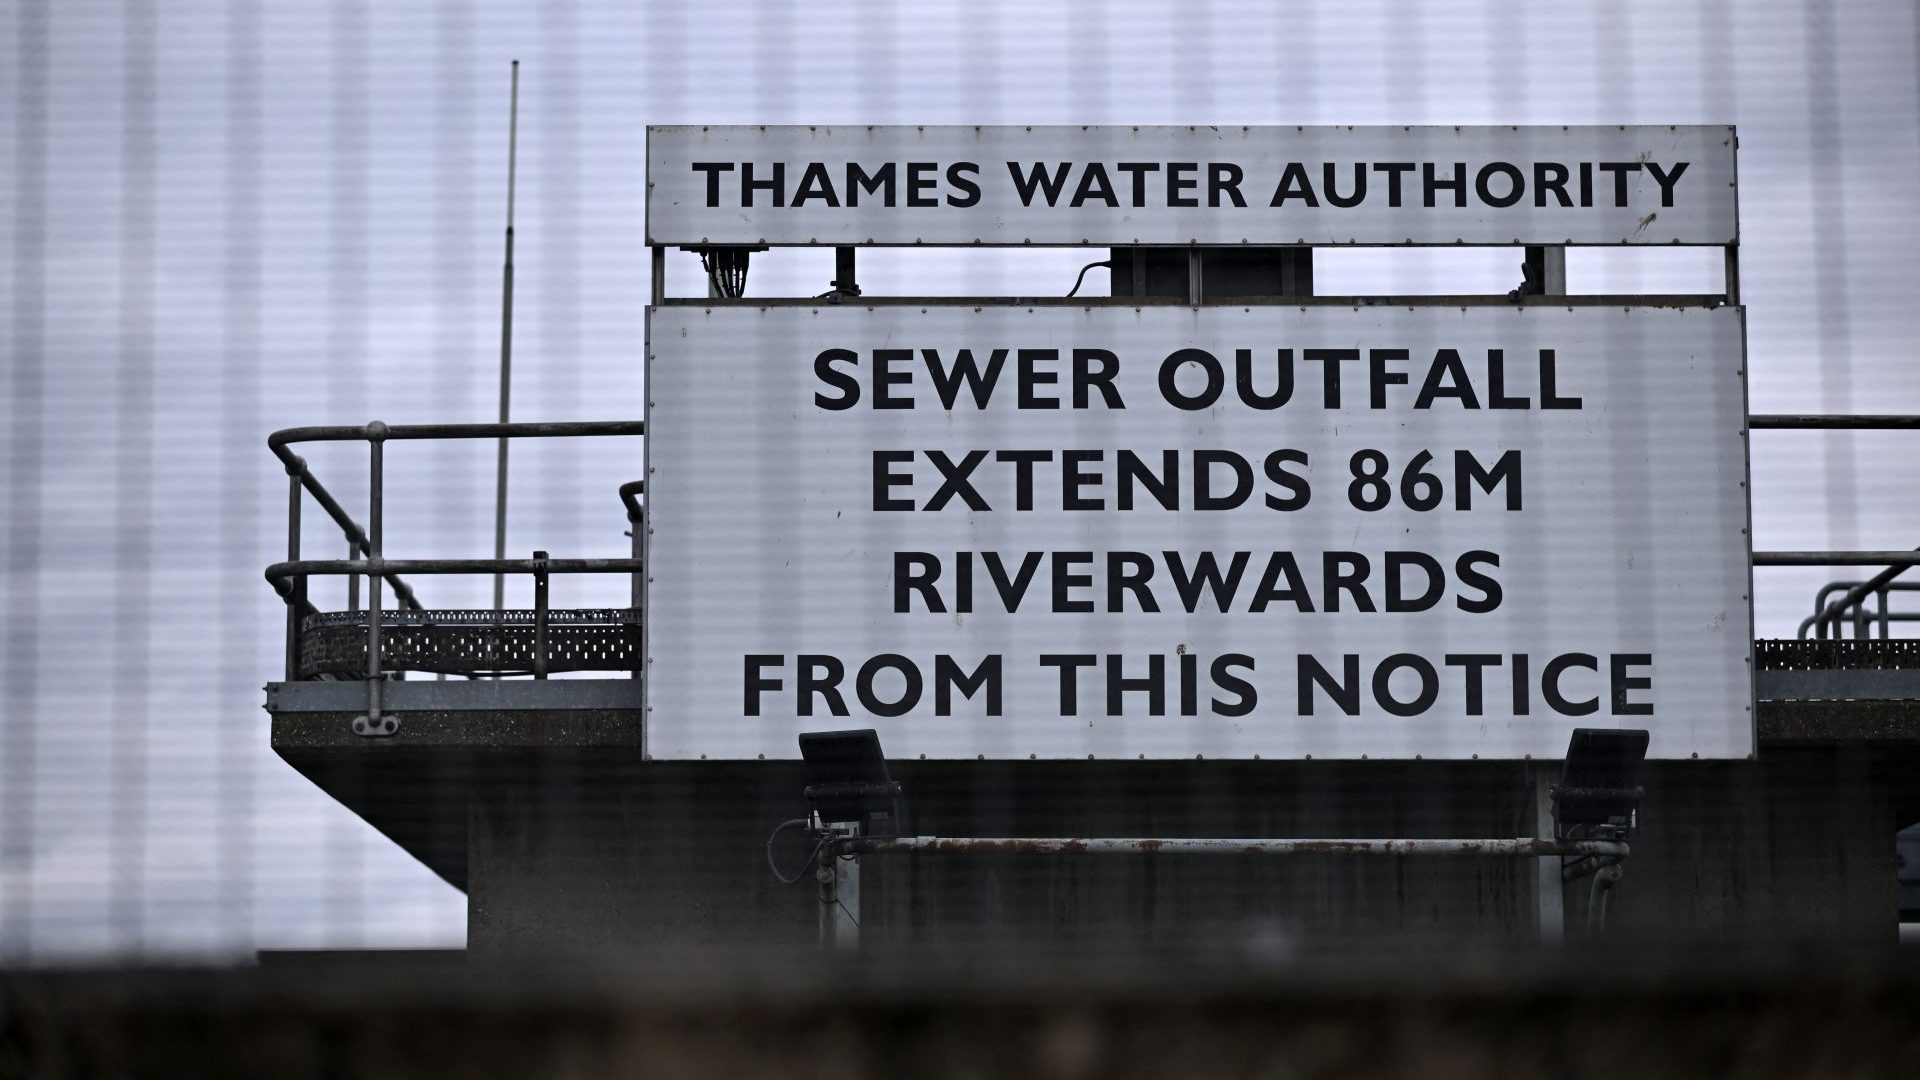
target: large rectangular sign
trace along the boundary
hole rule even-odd
[[[655,758],[791,758],[798,731],[876,726],[890,755],[912,758],[1512,758],[1561,755],[1575,726],[1648,727],[1655,757],[1741,758],[1753,750],[1742,313],[1739,309],[1499,306],[1458,308],[670,307],[651,311],[649,333],[648,748]]]
[[[657,245],[1179,245],[1730,244],[1737,241],[1734,130],[1729,126],[1564,127],[945,127],[716,126],[648,128],[648,241]]]

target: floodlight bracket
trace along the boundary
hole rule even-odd
[[[1555,785],[1548,790],[1553,806],[1556,839],[1571,839],[1576,829],[1581,831],[1581,838],[1624,839],[1637,828],[1638,803],[1644,795],[1644,789],[1639,787],[1618,789],[1566,788]],[[1586,820],[1594,816],[1579,809],[1584,806],[1609,804],[1617,808],[1603,820]]]
[[[1636,783],[1650,739],[1648,732],[1639,730],[1577,729],[1571,738],[1559,781],[1548,788],[1556,840],[1575,837],[1625,839],[1637,826],[1637,812],[1646,792]]]
[[[800,751],[807,766],[810,783],[802,790],[815,828],[827,828],[849,823],[858,835],[873,835],[882,830],[873,828],[876,819],[888,819],[896,828],[903,787],[889,776],[876,732],[869,729],[844,731],[803,733],[799,738]]]
[[[894,812],[902,793],[902,786],[897,782],[890,781],[883,783],[851,782],[808,785],[802,790],[816,828],[828,829],[845,824],[855,826],[860,834],[868,834],[873,818],[895,816]],[[846,816],[857,811],[857,817]]]

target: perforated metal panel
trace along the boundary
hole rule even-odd
[[[428,610],[383,613],[381,643],[382,670],[445,673],[524,673],[534,671],[536,652],[535,614],[531,611]],[[640,636],[639,612],[625,609],[575,609],[549,612],[546,636],[546,671],[631,671],[636,661]],[[367,616],[365,612],[321,613],[306,619],[300,658],[300,678],[364,678],[367,658]]]

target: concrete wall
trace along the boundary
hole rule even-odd
[[[807,946],[816,934],[813,888],[777,884],[764,862],[765,837],[779,821],[801,815],[802,771],[793,763],[664,763],[610,752],[529,754],[476,784],[470,817],[470,945],[477,953],[654,942]],[[1537,875],[1531,862],[1478,859],[1036,856],[948,856],[864,860],[863,936],[878,945],[1017,938],[1204,942],[1259,951],[1333,947],[1356,938],[1534,940]],[[1893,779],[1870,751],[1833,747],[1772,750],[1759,762],[1650,764],[1642,830],[1611,907],[1612,933],[1647,939],[1844,938],[1891,941],[1895,932]],[[907,789],[907,832],[944,835],[1531,836],[1533,794],[1524,764],[1419,762],[913,763],[894,767]],[[1585,882],[1566,892],[1570,937],[1583,922]],[[805,856],[804,845],[791,835],[779,854],[790,869]]]
[[[1850,938],[1891,942],[1897,931],[1895,875],[1898,781],[1871,750],[1853,747],[1767,749],[1756,762],[1673,762],[1648,768],[1643,829],[1609,911],[1609,926],[1622,935],[1764,937],[1784,940]],[[1569,916],[1584,919],[1585,889],[1569,889]]]

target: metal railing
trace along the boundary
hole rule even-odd
[[[1907,567],[1891,567],[1865,582],[1847,581],[1829,582],[1820,589],[1815,598],[1814,612],[1799,624],[1797,638],[1805,641],[1811,635],[1818,640],[1827,640],[1830,628],[1834,639],[1846,638],[1851,627],[1853,639],[1892,638],[1892,623],[1920,621],[1920,611],[1895,611],[1890,608],[1890,594],[1920,592],[1920,583],[1892,581],[1893,577]],[[1840,602],[1828,600],[1836,592],[1845,592]],[[1872,611],[1868,607],[1868,600],[1875,602]]]
[[[354,721],[354,731],[364,735],[392,735],[399,723],[381,709],[383,585],[392,585],[400,606],[415,611],[424,610],[401,575],[524,574],[534,578],[535,610],[534,676],[546,677],[547,588],[550,575],[624,573],[635,576],[634,596],[639,597],[643,528],[634,524],[634,557],[619,559],[553,559],[538,551],[532,559],[437,559],[389,560],[383,556],[386,443],[396,441],[644,436],[644,421],[390,425],[376,421],[363,426],[299,427],[272,433],[267,445],[286,466],[290,477],[288,559],[267,568],[265,576],[288,604],[287,680],[298,678],[301,634],[305,617],[316,613],[308,599],[308,579],[313,576],[346,576],[351,584],[365,576],[368,590],[366,667],[367,713]],[[362,530],[289,448],[297,443],[364,441],[370,446],[368,527]],[[349,538],[349,558],[342,560],[317,560],[301,558],[301,491],[312,494]],[[637,499],[644,488],[631,483],[620,490],[631,519],[644,512]],[[350,606],[357,607],[357,598],[350,592]]]
[[[1895,584],[1895,579],[1920,562],[1920,548],[1904,551],[1754,551],[1753,566],[1881,566],[1883,570],[1863,582],[1833,582],[1823,588],[1816,597],[1814,614],[1800,624],[1797,636],[1804,640],[1811,631],[1818,639],[1828,638],[1830,627],[1838,637],[1841,625],[1851,622],[1858,637],[1870,625],[1877,626],[1882,637],[1890,636],[1890,622],[1920,621],[1920,614],[1889,613],[1886,598],[1890,590],[1920,590],[1917,586],[1904,583]],[[1831,415],[1802,414],[1758,414],[1749,417],[1749,430],[1920,430],[1920,416],[1891,414]],[[1864,605],[1869,597],[1878,597],[1878,612],[1869,616]],[[1845,589],[1839,600],[1828,601],[1833,592]]]
[[[358,582],[365,577],[368,591],[366,680],[369,688],[368,726],[372,734],[394,730],[394,721],[379,712],[383,586],[392,586],[398,607],[416,612],[425,610],[402,575],[523,574],[535,578],[535,676],[546,674],[545,601],[550,574],[632,574],[631,604],[636,611],[642,602],[641,556],[645,533],[644,480],[625,483],[617,490],[630,524],[633,556],[623,559],[553,559],[540,552],[530,559],[445,559],[387,560],[382,553],[385,444],[389,442],[464,439],[563,438],[645,435],[644,421],[440,424],[303,427],[274,432],[268,446],[286,467],[290,480],[287,560],[268,568],[266,576],[288,605],[286,678],[298,678],[304,620],[317,614],[307,595],[311,576],[346,576],[349,583],[349,608],[358,611]],[[1872,624],[1885,636],[1892,622],[1920,621],[1920,616],[1887,611],[1887,594],[1920,589],[1894,580],[1920,561],[1920,549],[1835,551],[1754,551],[1754,566],[1878,566],[1881,572],[1860,583],[1834,583],[1821,591],[1814,614],[1800,626],[1802,638],[1810,632],[1823,639],[1846,622],[1857,631]],[[290,448],[300,442],[366,441],[370,449],[369,523],[363,530]],[[1920,430],[1920,416],[1760,414],[1748,417],[1749,430]],[[317,560],[301,558],[302,492],[312,496],[348,540],[348,559]],[[1868,613],[1864,604],[1877,598],[1878,610]]]

